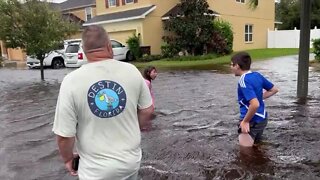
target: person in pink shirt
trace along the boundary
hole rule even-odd
[[[144,71],[143,76],[148,87],[150,91],[151,96],[152,98],[153,108],[155,108],[155,106],[154,102],[155,102],[154,98],[154,94],[152,88],[152,83],[151,83],[157,76],[157,71],[155,67],[153,66],[149,66],[144,69]]]

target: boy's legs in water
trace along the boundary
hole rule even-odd
[[[266,126],[267,126],[268,121],[266,118],[264,121],[257,123],[250,123],[250,130],[249,134],[241,133],[241,129],[238,125],[239,141],[240,145],[249,147],[260,142],[262,137],[263,132]]]

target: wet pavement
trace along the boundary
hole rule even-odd
[[[151,130],[142,134],[142,140],[143,158],[140,171],[141,178],[145,180],[162,179],[198,179],[202,180],[211,179],[320,179],[320,85],[320,70],[315,68],[310,68],[309,97],[305,106],[296,99],[297,59],[296,55],[283,58],[278,58],[253,64],[253,70],[258,70],[271,80],[280,88],[280,92],[266,101],[267,108],[269,113],[269,123],[266,130],[263,143],[258,147],[248,150],[240,151],[237,141],[237,132],[238,106],[236,100],[237,77],[224,70],[182,70],[178,71],[168,70],[160,71],[158,77],[153,83],[156,100],[156,111],[158,115],[152,122],[153,126]],[[32,179],[43,180],[70,180],[75,179],[67,174],[59,157],[54,136],[51,131],[56,101],[60,84],[63,77],[74,69],[45,70],[46,83],[40,81],[40,74],[39,70],[17,69],[0,69],[0,163],[0,180],[27,180]]]

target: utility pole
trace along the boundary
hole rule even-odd
[[[310,26],[311,22],[310,18],[311,4],[311,0],[300,0],[301,9],[300,14],[300,36],[299,55],[298,72],[297,93],[297,97],[301,99],[306,99],[308,95],[308,90],[309,68],[309,63],[310,35]]]

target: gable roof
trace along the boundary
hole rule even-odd
[[[59,6],[62,11],[73,9],[82,8],[93,6],[97,5],[95,0],[68,0],[66,1],[65,1],[61,3],[59,3]]]
[[[125,21],[137,19],[141,19],[145,18],[145,16],[152,12],[156,7],[155,5],[151,5],[151,6],[124,11],[113,13],[96,16],[91,19],[82,25],[85,26],[100,24],[105,24],[109,23]]]
[[[60,7],[60,3],[48,2],[49,7],[53,9],[59,9]]]

